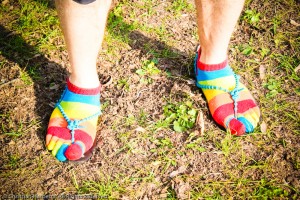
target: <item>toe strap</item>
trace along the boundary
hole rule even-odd
[[[231,97],[234,103],[234,118],[238,119],[237,118],[237,113],[238,103],[239,93],[244,89],[239,87],[239,81],[240,77],[238,75],[234,74],[233,73],[235,80],[235,88],[233,90],[229,90],[225,88],[219,86],[211,85],[206,85],[200,84],[200,80],[196,85],[202,89],[216,90],[220,90],[230,94]]]
[[[84,128],[84,126],[80,126],[79,124],[83,122],[87,121],[91,119],[99,116],[100,114],[101,116],[101,111],[99,111],[92,115],[83,119],[79,120],[75,119],[76,120],[71,120],[67,115],[64,110],[60,104],[60,102],[59,101],[56,105],[57,108],[59,109],[67,123],[67,128],[70,130],[71,138],[72,145],[75,141],[75,130],[82,128]]]

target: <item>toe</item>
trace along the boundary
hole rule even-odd
[[[256,123],[256,125],[259,121],[260,116],[260,112],[259,107],[256,107],[252,109],[252,115],[251,113],[252,117]]]
[[[56,156],[57,153],[61,146],[62,146],[63,142],[60,140],[58,140],[55,145],[51,153],[52,153],[53,156]]]
[[[238,120],[241,121],[244,125],[246,129],[246,133],[248,133],[253,132],[255,127],[257,126],[259,119],[259,117],[257,113],[256,109],[253,108],[248,110],[242,114],[240,115],[242,116],[238,117]]]
[[[65,157],[65,153],[67,149],[69,146],[68,144],[62,144],[58,151],[57,152],[56,157],[59,161],[63,161],[62,162],[67,160],[66,155]]]
[[[256,109],[251,109],[250,113],[249,111],[249,116],[245,116],[252,124],[254,128],[256,127],[259,121],[259,114],[258,116],[255,110]]]
[[[230,130],[231,134],[239,136],[244,134],[246,131],[246,129],[243,123],[240,121],[234,118],[232,118],[229,123],[228,126],[228,127]]]
[[[47,144],[47,149],[51,151],[51,149],[52,151],[58,139],[58,137],[54,136],[53,136],[50,141],[48,145]]]
[[[68,160],[77,160],[81,158],[83,154],[82,148],[79,144],[75,143],[71,144],[67,149],[66,148],[65,155]]]
[[[245,132],[248,133],[253,132],[254,128],[254,127],[250,121],[246,117],[238,117],[238,121],[239,121],[243,124],[245,128]]]
[[[50,141],[51,141],[52,135],[51,134],[47,134],[46,137],[46,146],[48,146]]]

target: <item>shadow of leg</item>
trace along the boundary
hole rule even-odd
[[[15,93],[13,97],[9,96],[1,98],[4,103],[2,103],[0,109],[7,109],[8,107],[6,104],[13,98],[17,104],[21,104],[23,108],[16,113],[15,113],[21,121],[19,122],[29,122],[33,120],[41,123],[36,131],[36,132],[42,143],[44,143],[44,139],[46,131],[47,124],[55,102],[59,98],[60,92],[64,85],[67,72],[63,67],[47,58],[34,47],[26,43],[26,41],[19,35],[15,34],[0,24],[0,49],[2,58],[2,62],[6,62],[3,58],[10,62],[0,67],[0,74],[2,74],[1,81],[1,90],[5,91],[5,87],[15,87]],[[15,71],[14,76],[8,77],[4,77],[11,72],[9,71]],[[33,89],[33,94],[29,93],[30,89]],[[33,98],[35,103],[31,104]],[[27,102],[27,98],[31,100]],[[21,91],[25,94],[20,94]]]

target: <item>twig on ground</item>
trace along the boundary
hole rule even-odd
[[[19,78],[15,78],[17,79],[14,79],[2,84],[0,84],[0,88],[5,87],[5,86],[13,83],[17,81],[18,79],[19,81]]]

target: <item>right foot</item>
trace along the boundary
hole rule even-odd
[[[78,87],[71,83],[69,79],[68,79],[66,88],[60,100],[57,104],[51,116],[48,127],[46,138],[46,146],[48,150],[52,151],[52,155],[56,157],[59,161],[74,160],[79,160],[88,151],[93,147],[94,142],[96,135],[96,130],[98,117],[100,114],[100,87],[89,89]]]
[[[231,69],[226,60],[219,64],[205,64],[200,61],[200,53],[197,54],[195,62],[196,82],[197,86],[202,89],[205,96],[208,102],[209,109],[215,121],[220,125],[227,129],[229,129],[232,134],[237,135],[241,135],[252,132],[258,123],[260,115],[260,111],[254,99],[248,89],[243,84],[239,82],[239,78]]]

